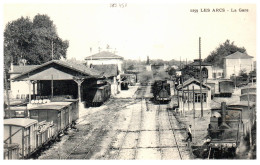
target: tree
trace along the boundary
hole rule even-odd
[[[170,68],[168,71],[168,74],[171,76],[176,76],[176,70],[174,68]]]
[[[5,66],[8,70],[10,65],[11,60],[16,66],[18,64],[20,59],[26,59],[28,64],[41,64],[51,60],[52,58],[52,49],[53,51],[53,59],[59,59],[62,57],[66,58],[67,49],[69,45],[69,41],[64,41],[59,37],[57,33],[56,28],[49,16],[39,14],[34,17],[32,22],[27,16],[26,18],[22,17],[14,21],[7,23],[4,33],[4,56]]]
[[[185,82],[187,79],[194,77],[193,78],[199,79],[200,71],[198,68],[188,65],[187,65],[180,71],[182,72],[182,76]]]
[[[217,66],[223,68],[224,59],[223,58],[238,51],[242,53],[246,53],[246,49],[243,47],[239,47],[235,45],[234,46],[234,42],[230,42],[230,40],[226,40],[223,44],[219,45],[215,50],[210,53],[210,54],[204,61],[213,65],[213,66]]]

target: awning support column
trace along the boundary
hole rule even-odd
[[[78,87],[78,94],[79,104],[81,101],[81,85],[84,80],[85,79],[80,78],[76,78],[73,80],[77,83]]]
[[[33,95],[34,99],[36,99],[35,94],[35,84],[38,82],[36,81],[32,81],[33,87]]]

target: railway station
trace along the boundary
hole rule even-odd
[[[244,14],[238,12],[229,17],[227,10],[222,13],[212,15],[208,11],[207,20],[192,16],[194,11],[201,12],[176,4],[144,5],[118,2],[110,4],[40,4],[9,4],[4,7],[4,60],[3,139],[3,160],[217,160],[256,160],[257,136],[257,90],[255,34],[255,4],[232,4],[238,8],[248,8]],[[219,5],[205,4],[207,8],[219,8]],[[212,26],[204,26],[205,21]]]

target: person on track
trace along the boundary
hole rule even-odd
[[[188,142],[189,138],[191,143],[192,141],[192,135],[191,126],[190,124],[187,130],[188,138],[187,136],[186,142]]]

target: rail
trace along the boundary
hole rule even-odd
[[[172,125],[171,119],[170,115],[171,117],[172,115],[171,116],[169,111],[167,108],[169,122],[171,127],[171,129],[173,133],[174,138],[177,148],[181,161],[183,159],[182,156],[180,149],[178,144],[177,139],[175,135],[174,129]]]

